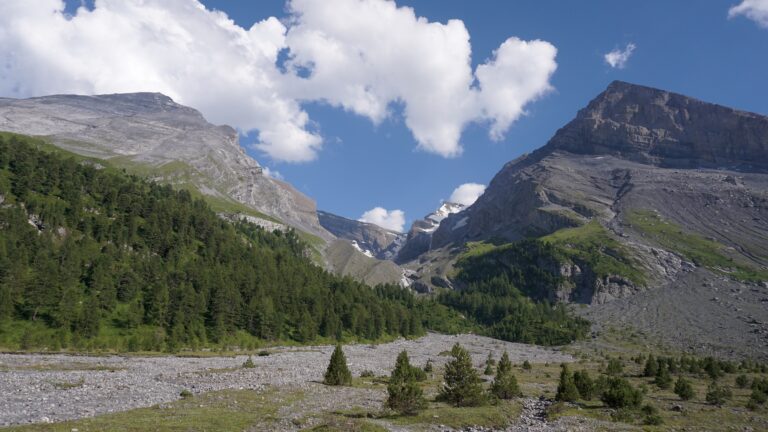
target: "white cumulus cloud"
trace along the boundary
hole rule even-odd
[[[358,221],[371,223],[390,230],[402,233],[405,222],[405,213],[401,210],[392,210],[390,211],[381,207],[376,207],[367,211],[358,219]]]
[[[617,48],[605,54],[604,57],[605,62],[613,68],[623,69],[626,65],[633,52],[636,48],[636,45],[633,43],[628,43],[623,50]]]
[[[458,203],[467,206],[472,204],[484,193],[486,186],[481,184],[473,183],[465,183],[456,188],[451,195],[449,199],[450,202]]]
[[[72,16],[65,15],[63,0],[1,0],[0,5],[0,96],[25,97],[57,93],[89,94],[152,91],[162,92],[179,102],[200,109],[211,122],[230,124],[245,132],[258,131],[255,147],[277,161],[304,162],[316,158],[324,141],[302,105],[320,101],[368,118],[376,125],[393,115],[393,106],[402,107],[402,117],[421,149],[447,157],[461,154],[460,134],[470,122],[488,123],[491,139],[500,140],[513,122],[525,113],[525,106],[551,90],[550,79],[556,68],[556,48],[546,41],[525,41],[512,37],[503,42],[483,64],[472,70],[470,36],[462,21],[432,22],[416,15],[414,10],[386,0],[290,0],[282,21],[272,16],[243,29],[221,12],[209,10],[197,0],[97,0],[92,11],[82,7]]]
[[[739,4],[731,7],[728,13],[728,17],[731,18],[743,15],[752,20],[762,27],[768,28],[768,0],[744,0]]]
[[[262,171],[265,176],[279,180],[284,180],[284,177],[279,171],[268,168],[270,167],[262,166]]]

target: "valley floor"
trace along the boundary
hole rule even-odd
[[[253,354],[254,368],[243,367],[248,355],[183,357],[179,356],[90,356],[26,354],[0,354],[0,430],[12,432],[50,431],[55,432],[122,431],[310,431],[373,432],[464,431],[471,432],[675,430],[702,431],[768,431],[768,406],[764,403],[750,410],[747,406],[752,392],[748,386],[738,384],[738,374],[747,382],[768,378],[768,374],[745,369],[721,375],[717,383],[732,390],[732,396],[719,406],[707,402],[705,396],[711,380],[705,374],[677,371],[692,383],[694,397],[683,401],[669,388],[661,388],[643,374],[644,362],[632,360],[649,349],[659,354],[641,334],[624,329],[558,349],[511,343],[474,335],[447,335],[431,334],[416,340],[403,340],[377,345],[348,345],[343,348],[354,379],[351,386],[331,387],[321,383],[333,346],[277,347]],[[451,346],[458,342],[470,352],[474,366],[481,372],[489,352],[497,360],[506,349],[524,397],[481,406],[457,408],[435,401]],[[566,403],[555,402],[561,363],[568,363],[571,370],[587,371],[594,378],[607,373],[608,359],[618,359],[623,366],[620,375],[643,392],[643,404],[658,412],[658,422],[649,425],[641,410],[625,411],[610,409],[597,398]],[[398,352],[407,349],[413,365],[421,367],[431,358],[435,368],[420,385],[429,401],[428,407],[414,416],[399,416],[382,409],[387,395],[387,377],[391,372]],[[528,370],[521,366],[526,359],[532,364]],[[486,383],[493,378],[484,374]]]
[[[42,424],[89,417],[153,406],[163,408],[180,399],[181,390],[187,390],[193,394],[195,403],[222,401],[237,404],[239,399],[269,405],[278,411],[271,414],[275,424],[269,427],[284,430],[297,430],[306,427],[302,420],[308,416],[351,409],[379,411],[386,396],[386,386],[366,385],[351,387],[325,387],[321,383],[333,346],[271,347],[269,356],[253,356],[255,369],[241,368],[247,356],[243,355],[227,357],[133,356],[90,356],[15,354],[0,354],[0,425]],[[554,366],[560,363],[574,361],[573,357],[557,350],[529,345],[511,343],[474,335],[455,336],[431,334],[416,340],[403,340],[377,345],[348,345],[344,348],[353,376],[358,377],[365,370],[377,376],[389,375],[398,352],[407,350],[413,364],[422,366],[431,358],[437,370],[450,358],[445,354],[456,341],[469,350],[477,367],[481,366],[490,351],[496,359],[506,350],[513,362],[550,363]],[[519,403],[509,409],[520,411]]]

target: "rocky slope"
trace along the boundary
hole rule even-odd
[[[404,241],[405,237],[402,233],[391,231],[374,224],[357,221],[349,219],[326,212],[319,211],[317,212],[320,224],[328,231],[338,238],[347,240],[357,248],[360,252],[369,257],[374,257],[380,259],[393,259],[397,254]]]
[[[752,233],[765,234],[766,222],[757,215],[764,211],[760,204],[765,197],[765,170],[768,165],[768,118],[703,102],[677,94],[621,82],[614,82],[553,137],[547,145],[531,154],[508,163],[495,177],[482,197],[464,213],[448,218],[434,234],[433,247],[496,236],[513,240],[526,235],[542,235],[595,218],[607,223],[614,220],[624,210],[635,208],[654,209],[687,227],[708,235],[716,234],[724,226],[747,224],[742,227],[733,227],[719,239],[733,244],[747,243],[755,256],[767,256],[764,242],[749,242]],[[720,213],[726,202],[736,207],[735,214],[728,216]]]
[[[760,302],[768,293],[768,183],[768,117],[711,104],[670,92],[615,81],[540,149],[506,164],[476,203],[461,212],[447,216],[431,236],[429,251],[411,258],[409,266],[424,274],[448,273],[451,261],[472,241],[513,241],[532,237],[561,246],[566,251],[580,250],[581,255],[561,257],[555,265],[542,263],[542,267],[564,280],[552,295],[554,300],[592,304],[589,314],[598,324],[629,316],[654,331],[679,334],[674,339],[689,346],[708,347],[707,336],[723,342],[741,333],[757,339],[749,342],[768,344],[768,312],[764,307],[745,312],[746,308],[718,300],[701,300],[723,298],[716,291],[749,292]],[[716,325],[703,327],[692,320],[693,333],[664,325],[676,321],[652,314],[658,312],[655,292],[668,298],[678,285],[697,293],[690,302],[680,297],[675,316],[695,316],[705,310],[720,317]],[[607,268],[591,268],[584,256],[610,258],[639,271],[640,277]]]
[[[0,130],[46,137],[55,145],[79,154],[108,160],[116,165],[160,181],[191,188],[212,199],[220,209],[238,212],[249,209],[277,218],[282,222],[327,240],[333,237],[319,225],[314,201],[299,192],[287,183],[264,176],[259,163],[247,155],[239,144],[237,131],[228,126],[218,126],[208,123],[198,111],[178,104],[166,96],[156,93],[134,93],[94,96],[58,95],[19,100],[0,98]]]

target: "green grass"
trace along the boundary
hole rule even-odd
[[[768,280],[768,271],[758,269],[744,262],[739,261],[733,257],[728,255],[726,247],[722,244],[693,233],[686,232],[680,227],[673,223],[664,220],[656,213],[649,211],[635,211],[628,214],[627,220],[633,228],[649,236],[665,248],[679,253],[699,266],[705,267],[722,274],[741,281],[761,281]]]
[[[465,407],[459,408],[440,403],[432,403],[429,408],[413,416],[400,416],[388,418],[392,423],[399,425],[420,426],[426,430],[432,425],[438,424],[458,429],[466,428],[472,426],[478,426],[495,429],[502,429],[514,422],[519,417],[523,406],[517,401],[512,401],[501,401],[497,404],[477,407]]]
[[[79,432],[100,431],[129,432],[152,431],[162,432],[179,431],[240,431],[248,429],[255,430],[272,430],[276,425],[278,407],[302,398],[302,393],[279,394],[274,391],[260,393],[249,390],[225,390],[198,395],[171,403],[113,414],[109,414],[86,419],[50,424],[41,424],[13,427],[4,430],[18,432],[38,431],[51,432],[69,432],[76,428]]]
[[[599,276],[614,275],[620,275],[639,285],[644,285],[646,281],[645,275],[639,270],[636,262],[628,249],[624,246],[595,219],[588,223],[578,227],[562,229],[541,238],[542,241],[555,245],[568,259],[579,259],[589,264],[593,272]]]

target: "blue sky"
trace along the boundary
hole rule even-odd
[[[768,30],[758,20],[742,16],[728,17],[728,11],[738,0],[616,2],[612,1],[516,1],[398,0],[396,5],[414,7],[416,14],[432,22],[463,21],[470,35],[473,69],[491,57],[494,49],[511,36],[527,41],[540,39],[557,47],[557,69],[549,81],[554,90],[525,106],[526,114],[516,120],[499,142],[489,139],[487,123],[468,123],[461,136],[462,154],[454,159],[417,149],[417,142],[404,120],[401,105],[390,106],[390,115],[376,126],[369,118],[315,101],[301,104],[324,143],[313,161],[298,163],[279,162],[250,147],[248,153],[316,200],[320,209],[354,219],[375,206],[404,210],[407,223],[435,209],[458,185],[469,182],[487,184],[505,162],[541,146],[582,107],[615,79],[662,88],[745,110],[768,114]],[[249,2],[226,0],[202,0],[207,8],[223,11],[243,29],[271,16],[283,19],[288,15],[284,0]],[[603,57],[610,50],[625,48],[630,42],[636,47],[624,68],[611,68]],[[243,139],[245,146],[259,135],[255,131]],[[68,2],[71,13],[79,1]]]

